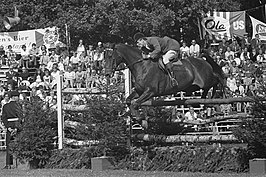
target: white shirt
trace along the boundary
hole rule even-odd
[[[22,48],[20,52],[21,56],[28,56],[29,54],[29,50],[28,52],[27,48],[25,52]]]
[[[188,46],[182,47],[184,46],[180,47],[180,49],[181,53],[186,52],[189,56],[190,50]]]
[[[74,64],[78,64],[79,62],[79,58],[80,57],[76,56],[77,57],[73,56],[70,58],[70,62]]]
[[[194,53],[195,53],[199,54],[200,52],[200,46],[197,44],[193,45],[191,45],[189,49],[190,55],[194,55]]]
[[[186,112],[184,116],[188,119],[186,120],[196,120],[197,119],[197,115],[194,111],[193,116],[189,110],[188,112]]]

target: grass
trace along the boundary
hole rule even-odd
[[[180,172],[176,173],[172,172],[156,172],[134,171],[113,170],[107,171],[94,171],[86,169],[82,169],[78,170],[74,169],[48,169],[30,170],[26,170],[12,169],[10,170],[1,170],[0,172],[0,176],[3,177],[84,177],[82,176],[91,177],[261,177],[266,176],[266,174],[264,175],[257,175],[245,173],[238,173],[240,174],[234,173],[230,174],[226,173],[184,173]]]

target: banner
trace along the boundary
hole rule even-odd
[[[20,54],[20,50],[22,45],[26,45],[26,48],[29,49],[31,48],[33,43],[35,43],[38,47],[42,45],[44,45],[48,48],[55,48],[56,45],[59,41],[59,36],[58,29],[57,27],[53,27],[51,28],[39,29],[22,31],[12,32],[4,32],[0,33],[0,45],[4,46],[4,49],[7,50],[8,45],[11,45],[14,51]]]
[[[214,35],[218,41],[225,37],[231,38],[234,34],[238,36],[243,37],[246,32],[245,23],[245,11],[239,11],[237,12],[214,12],[212,16],[207,17],[203,19],[201,23],[204,29],[205,30],[210,34]]]
[[[252,38],[255,38],[255,34],[258,34],[260,39],[260,40],[265,41],[266,41],[266,25],[265,23],[258,20],[250,16],[249,16],[251,20],[252,24]]]

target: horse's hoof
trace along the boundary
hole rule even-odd
[[[148,121],[146,120],[142,120],[141,124],[143,128],[147,129],[148,127]]]

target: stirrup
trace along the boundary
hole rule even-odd
[[[171,82],[174,87],[179,85],[178,84],[178,83],[176,79],[170,76]]]

